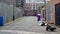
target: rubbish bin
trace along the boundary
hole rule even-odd
[[[4,26],[4,17],[2,16],[0,16],[0,26]]]
[[[37,14],[37,21],[40,21],[41,19],[41,14]]]

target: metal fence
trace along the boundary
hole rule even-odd
[[[17,17],[18,18],[22,17],[22,10],[18,8],[14,7],[12,6],[14,5],[10,5],[0,2],[0,16],[4,16],[5,23],[6,22],[8,22],[13,20],[13,12],[16,20]]]

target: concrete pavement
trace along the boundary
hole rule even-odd
[[[13,21],[15,22],[7,26],[2,27],[2,29],[0,29],[0,33],[2,34],[6,33],[4,34],[9,34],[7,33],[12,34],[57,34],[58,33],[59,34],[60,31],[53,32],[49,32],[45,30],[46,26],[42,26],[44,27],[38,25],[39,23],[38,24],[37,20],[35,16],[27,16],[20,19],[15,20],[17,21]]]

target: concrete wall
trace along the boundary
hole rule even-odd
[[[14,7],[14,13],[15,19],[18,18],[22,17],[23,13],[22,14],[22,9],[20,9],[16,7]]]
[[[18,18],[22,17],[22,10],[18,8],[14,7],[12,6],[14,5],[8,5],[4,3],[1,3],[0,1],[0,16],[4,16],[5,23],[6,22],[8,22],[13,20],[13,10],[14,12],[15,19]]]
[[[0,10],[1,8],[0,12],[0,16],[4,16],[5,22],[10,21],[14,18],[12,18],[13,16],[13,6],[10,6],[6,4],[2,3],[0,3]]]

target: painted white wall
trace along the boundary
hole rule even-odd
[[[26,3],[44,3],[44,0],[26,0]],[[45,0],[48,1],[52,1],[50,0]]]
[[[45,3],[43,1],[45,0],[26,0],[26,3]]]

